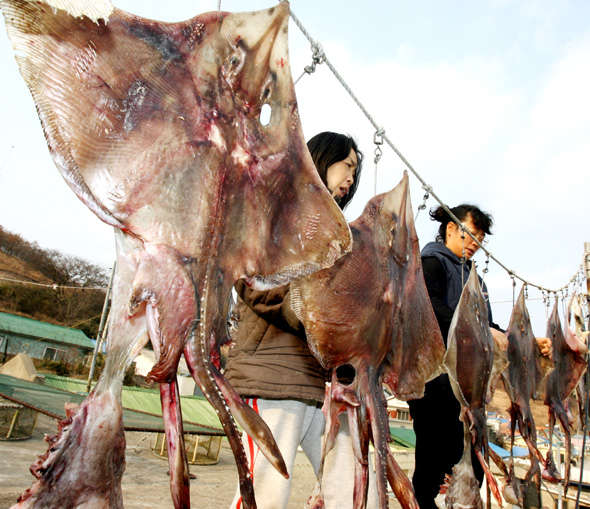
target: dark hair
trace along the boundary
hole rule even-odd
[[[343,197],[339,203],[340,208],[344,209],[347,204],[352,200],[357,190],[362,168],[363,156],[356,142],[351,136],[327,131],[317,134],[308,141],[307,146],[322,181],[327,188],[327,170],[334,163],[345,160],[349,155],[352,148],[355,152],[357,157],[357,167],[353,184],[350,187],[347,194]]]
[[[471,204],[461,204],[453,208],[450,208],[451,212],[462,222],[466,221],[470,217],[472,222],[476,229],[483,231],[486,235],[491,235],[491,228],[493,225],[493,219],[492,215],[483,211],[476,206]],[[444,243],[446,238],[446,232],[448,223],[453,221],[450,215],[441,205],[430,210],[429,214],[432,220],[441,222],[436,239],[437,242]]]

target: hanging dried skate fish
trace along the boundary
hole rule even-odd
[[[511,460],[514,437],[517,422],[521,434],[529,450],[529,458],[531,465],[524,480],[527,484],[532,478],[539,488],[541,478],[540,462],[544,463],[544,459],[537,447],[536,429],[530,403],[531,399],[538,398],[544,386],[546,378],[553,368],[553,364],[550,359],[542,355],[532,330],[529,314],[525,302],[525,287],[523,286],[512,312],[507,332],[508,342],[507,358],[510,363],[502,375],[506,391],[511,401],[510,411],[511,421]],[[516,479],[511,471],[511,481]],[[513,485],[514,493],[519,492]],[[513,459],[511,465],[513,470]]]
[[[547,326],[547,336],[552,340],[554,370],[547,378],[546,386],[545,403],[549,408],[549,428],[551,437],[557,418],[561,424],[565,435],[566,455],[565,461],[564,492],[567,492],[570,477],[571,457],[571,435],[570,431],[573,421],[573,417],[569,409],[567,400],[576,387],[587,368],[586,355],[588,350],[586,346],[573,332],[567,324],[563,330],[558,312],[558,300],[557,298]],[[556,482],[561,480],[561,475],[557,470],[553,458],[553,440],[551,439],[543,476],[547,481]]]
[[[471,447],[473,447],[485,473],[489,485],[498,503],[502,504],[498,485],[484,458],[484,452],[488,445],[487,439],[485,405],[490,401],[496,381],[507,365],[506,357],[495,345],[489,326],[487,307],[474,266],[464,287],[450,326],[444,365],[448,373],[453,391],[461,405],[461,419],[465,430],[463,455],[459,463],[453,467],[451,478],[447,480],[442,492],[447,493],[444,501],[445,507],[482,507],[478,483],[474,473],[471,461]]]
[[[189,491],[176,377],[178,359],[184,353],[192,374],[218,413],[236,457],[245,506],[255,506],[252,485],[238,432],[227,405],[280,470],[287,474],[270,432],[224,380],[215,366],[220,342],[224,340],[228,297],[232,284],[240,277],[259,289],[279,284],[328,266],[350,247],[350,233],[342,214],[320,180],[304,142],[299,121],[287,50],[288,2],[261,12],[237,14],[214,12],[175,24],[144,19],[118,10],[107,1],[63,0],[0,0],[21,73],[32,93],[53,159],[68,185],[99,218],[117,229],[117,268],[106,366],[97,387],[71,419],[35,471],[38,481],[21,499],[21,506],[74,507],[82,504],[121,507],[120,481],[124,467],[124,440],[122,431],[120,396],[123,372],[150,337],[159,360],[148,377],[160,385],[167,435],[174,506],[189,507]],[[268,125],[261,124],[260,113],[265,104],[272,110]]]
[[[375,447],[377,482],[380,507],[387,506],[387,479],[403,507],[417,507],[412,485],[396,463],[387,443],[389,429],[382,383],[386,383],[399,398],[406,399],[422,397],[425,383],[440,373],[444,349],[442,337],[431,306],[422,274],[419,248],[409,195],[408,175],[404,173],[403,179],[392,191],[375,197],[369,201],[360,217],[350,224],[353,236],[353,250],[336,262],[334,266],[293,282],[291,288],[293,308],[304,325],[311,350],[326,369],[334,369],[332,381],[328,388],[324,405],[327,423],[323,452],[324,459],[332,447],[339,427],[338,416],[342,411],[347,410],[356,460],[354,506],[361,507],[367,495],[367,458],[370,436]],[[339,375],[353,367],[355,375],[351,384],[340,382]],[[321,493],[317,493],[315,503],[321,504]]]

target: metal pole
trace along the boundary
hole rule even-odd
[[[94,375],[96,360],[100,345],[102,344],[102,337],[110,304],[110,297],[114,276],[116,269],[116,262],[114,262],[112,269],[109,283],[106,294],[101,317],[94,350],[86,389],[88,393],[90,393],[92,380]]]
[[[555,438],[557,443],[557,457],[556,466],[560,476],[563,479],[563,474],[561,468],[561,445],[558,438],[556,434],[555,434],[553,429],[551,435],[551,441],[555,435]],[[563,509],[563,481],[562,479],[558,484],[557,488],[558,490],[557,509]]]

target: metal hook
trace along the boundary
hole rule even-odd
[[[374,133],[374,137],[373,141],[376,146],[374,153],[375,172],[374,177],[374,195],[378,194],[377,193],[377,184],[378,164],[383,154],[381,147],[383,143],[383,137],[385,133],[385,128],[381,127]]]
[[[316,42],[312,42],[311,46],[312,54],[312,63],[309,65],[304,67],[304,71],[297,79],[294,83],[296,85],[301,78],[306,74],[310,74],[314,73],[316,69],[316,65],[324,63],[326,59],[326,57],[322,47],[320,43]]]
[[[426,209],[426,203],[429,198],[432,191],[432,187],[430,185],[424,184],[423,183],[422,187],[425,191],[425,193],[423,197],[423,203],[417,207],[417,212],[415,217],[415,221],[416,221],[421,211]]]

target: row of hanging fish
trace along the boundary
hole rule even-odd
[[[18,507],[123,507],[121,481],[125,467],[121,396],[123,372],[149,340],[159,360],[148,377],[159,384],[169,453],[171,493],[175,508],[191,506],[176,373],[178,362],[183,354],[193,377],[218,413],[236,459],[244,508],[256,507],[255,494],[234,416],[281,473],[287,476],[280,452],[263,420],[244,403],[219,371],[219,348],[227,335],[225,328],[230,287],[241,277],[258,290],[292,282],[293,305],[308,334],[310,347],[326,369],[334,369],[324,408],[328,425],[323,453],[328,454],[337,431],[339,412],[347,411],[356,459],[354,505],[362,508],[367,495],[370,441],[374,446],[380,507],[387,507],[387,481],[404,508],[418,508],[411,483],[396,463],[387,443],[389,428],[382,386],[385,382],[399,399],[420,398],[426,382],[447,369],[462,407],[466,450],[473,446],[498,500],[500,492],[483,456],[486,447],[485,406],[506,360],[494,348],[475,271],[464,290],[446,351],[424,284],[406,174],[396,188],[371,200],[360,217],[349,226],[317,175],[301,131],[287,53],[288,3],[256,13],[208,13],[180,23],[163,23],[137,17],[114,8],[107,0],[0,0],[21,73],[32,93],[54,161],[69,186],[99,218],[116,228],[117,261],[106,366],[96,387],[80,407],[70,409],[47,453],[31,468],[37,480],[20,498]],[[546,403],[564,426],[569,422],[565,402],[584,367],[573,353],[573,339],[552,327],[556,373],[567,373],[569,382],[549,378]],[[470,460],[464,456],[446,487],[446,507],[478,506]],[[511,372],[504,377],[512,386],[513,416],[534,445],[534,427],[526,402],[538,379],[518,381]],[[337,377],[342,365],[354,368],[355,378],[348,386]],[[263,125],[259,116],[264,105],[272,107],[270,123]],[[310,504],[322,506],[321,488]]]
[[[531,454],[531,467],[524,482],[534,477],[540,483],[540,461],[546,473],[553,463],[550,452],[545,460],[536,447],[536,431],[529,401],[543,394],[551,413],[567,414],[561,409],[580,380],[586,366],[584,345],[568,330],[564,345],[556,307],[549,321],[547,335],[553,342],[553,361],[542,354],[533,333],[525,303],[524,287],[514,308],[507,332],[509,349],[505,353],[494,343],[488,323],[488,311],[476,270],[472,270],[464,288],[449,331],[446,354],[422,276],[419,247],[411,209],[408,178],[406,173],[396,188],[369,201],[360,217],[350,224],[353,237],[352,251],[341,258],[331,267],[294,281],[291,286],[293,308],[305,327],[310,348],[325,368],[332,371],[332,380],[327,386],[324,406],[326,433],[322,454],[323,460],[333,446],[339,423],[338,414],[347,411],[356,461],[354,507],[363,507],[368,487],[368,443],[372,441],[375,451],[375,466],[380,507],[387,507],[387,479],[403,508],[417,507],[411,483],[397,465],[386,440],[388,425],[382,388],[384,382],[398,398],[405,400],[422,397],[425,383],[443,370],[449,374],[454,393],[462,407],[461,416],[465,428],[464,454],[443,487],[438,502],[443,507],[482,507],[480,488],[471,464],[471,448],[481,464],[489,486],[499,505],[503,503],[498,483],[485,459],[487,453],[507,479],[503,495],[507,502],[523,505],[520,489],[515,481],[513,460],[507,465],[487,444],[486,406],[492,399],[495,387],[501,376],[511,401],[512,441],[517,422]],[[315,491],[308,507],[323,507],[321,492],[321,487]],[[340,382],[339,369],[352,367],[353,381]],[[564,479],[569,480],[569,465]],[[569,445],[569,430],[565,427]]]
[[[195,380],[217,412],[236,459],[244,508],[256,507],[251,477],[234,416],[283,475],[288,476],[282,457],[266,424],[244,403],[219,371],[219,346],[226,338],[226,317],[231,286],[241,277],[258,290],[276,286],[330,265],[351,247],[351,234],[345,218],[319,178],[303,137],[289,64],[287,33],[290,6],[286,2],[267,10],[249,13],[212,12],[178,23],[153,22],[114,8],[108,0],[0,0],[0,4],[20,71],[32,94],[54,163],[71,189],[99,218],[116,229],[117,256],[105,369],[95,388],[79,408],[71,408],[49,448],[31,469],[37,480],[19,499],[18,507],[123,507],[121,480],[126,463],[121,401],[123,373],[148,340],[152,344],[158,360],[147,379],[159,383],[168,449],[172,498],[175,508],[190,507],[188,474],[176,373],[179,358],[183,355]],[[264,105],[271,106],[270,121],[262,123],[260,117]]]
[[[440,507],[483,507],[479,485],[472,470],[470,450],[473,446],[484,470],[489,485],[498,503],[502,505],[497,483],[484,459],[484,452],[487,446],[485,430],[485,404],[491,401],[494,385],[500,374],[511,403],[509,410],[511,421],[510,459],[507,466],[490,448],[488,452],[505,477],[504,498],[506,502],[523,507],[523,485],[534,482],[538,491],[542,478],[551,482],[564,482],[566,492],[570,480],[572,415],[568,406],[568,399],[579,386],[587,365],[586,357],[588,349],[585,341],[588,335],[583,329],[584,321],[580,312],[573,312],[581,340],[566,323],[563,328],[559,318],[557,299],[547,325],[547,336],[552,342],[553,352],[551,360],[543,355],[534,335],[525,303],[525,287],[521,292],[513,310],[507,332],[508,346],[506,354],[495,348],[487,324],[487,311],[475,272],[471,272],[451,324],[444,363],[449,374],[454,392],[462,407],[461,418],[465,427],[464,455],[443,487],[437,501]],[[564,477],[557,471],[553,458],[552,441],[545,459],[537,447],[537,434],[529,401],[542,397],[549,410],[549,429],[553,430],[557,417],[565,434],[566,456]],[[529,451],[530,466],[522,483],[516,481],[512,451],[517,424]]]

